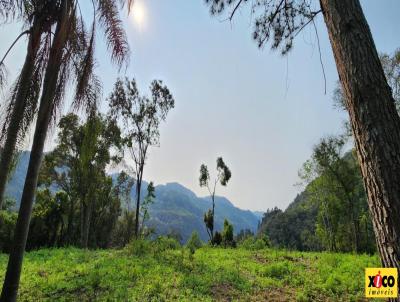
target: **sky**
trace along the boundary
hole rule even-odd
[[[202,196],[208,192],[198,184],[200,164],[205,163],[214,176],[217,157],[222,156],[232,172],[232,177],[227,187],[217,187],[217,194],[228,197],[239,208],[263,211],[273,207],[285,208],[303,188],[295,185],[299,182],[298,171],[311,154],[313,146],[324,135],[340,133],[346,114],[333,107],[332,94],[338,79],[336,68],[326,29],[321,15],[316,21],[320,44],[321,56],[326,77],[326,90],[314,28],[309,26],[296,38],[293,50],[285,57],[267,47],[260,50],[252,39],[252,20],[248,10],[244,9],[238,12],[232,22],[225,21],[223,16],[211,17],[203,0],[137,0],[129,17],[126,11],[121,12],[131,50],[129,67],[119,70],[110,63],[106,45],[99,34],[96,48],[97,72],[103,85],[102,111],[107,111],[107,99],[118,76],[135,78],[142,94],[149,94],[148,86],[153,79],[160,79],[168,86],[175,99],[175,107],[161,126],[160,146],[152,148],[149,153],[144,175],[145,179],[160,184],[178,182]],[[398,40],[400,0],[360,0],[379,52],[393,53],[400,45]],[[26,48],[26,40],[21,40],[6,61],[11,80],[16,75],[22,64]],[[0,55],[4,53],[21,29],[21,25],[9,24],[0,28]],[[49,151],[54,145],[55,134],[53,130],[45,148]],[[69,109],[68,100],[64,112]]]

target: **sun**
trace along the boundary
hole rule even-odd
[[[145,7],[141,1],[136,0],[132,6],[131,9],[132,18],[134,22],[139,28],[143,28],[145,26],[146,20],[146,11]]]

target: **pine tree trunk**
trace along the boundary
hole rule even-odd
[[[36,190],[38,175],[43,155],[43,150],[46,137],[53,110],[54,105],[53,101],[56,91],[60,68],[67,33],[65,29],[67,24],[67,17],[68,7],[65,0],[64,3],[62,20],[58,22],[46,70],[39,110],[34,136],[32,148],[26,177],[17,221],[14,236],[14,240],[9,259],[6,274],[0,299],[1,302],[15,302],[17,297],[18,290],[23,258],[28,234],[33,202]]]
[[[2,207],[7,181],[9,175],[13,154],[14,154],[17,141],[18,134],[26,106],[26,100],[32,78],[34,72],[35,62],[40,45],[41,31],[40,21],[36,19],[33,24],[31,31],[29,35],[29,39],[25,61],[18,80],[18,89],[15,100],[15,105],[11,114],[11,118],[7,132],[6,139],[4,143],[4,147],[1,153],[0,164],[0,210]]]
[[[357,154],[360,164],[364,182],[368,197],[368,202],[382,264],[386,267],[399,267],[400,261],[400,119],[396,111],[394,100],[384,74],[370,30],[358,0],[320,0],[321,7],[323,12],[340,79],[346,98],[346,106],[348,110],[355,140]]]

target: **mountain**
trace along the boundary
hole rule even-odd
[[[154,228],[157,234],[161,234],[180,233],[183,243],[187,240],[193,231],[197,231],[201,239],[205,241],[209,239],[204,225],[203,218],[204,213],[211,207],[211,197],[199,197],[192,191],[178,183],[173,182],[162,185],[157,185],[155,188],[156,199],[149,209],[150,218],[147,225]],[[248,210],[243,210],[236,207],[225,197],[216,196],[215,219],[215,230],[221,230],[223,226],[223,222],[226,217],[233,224],[235,233],[243,229],[249,229],[256,233],[260,218],[259,213],[254,213]],[[16,200],[18,206],[21,196],[29,158],[29,152],[26,151],[21,153],[19,161],[7,186],[6,194]],[[147,183],[143,181],[142,188],[142,198],[146,195]],[[132,188],[131,196],[134,200],[135,188]],[[114,181],[117,177],[117,174],[111,174]]]
[[[19,154],[18,162],[14,169],[12,176],[8,183],[6,188],[5,195],[10,197],[16,200],[18,206],[22,195],[22,190],[24,185],[27,169],[29,163],[30,153],[29,151],[24,151]]]
[[[202,240],[208,239],[203,220],[203,215],[211,206],[211,197],[197,197],[192,191],[177,183],[168,183],[165,185],[160,185],[156,186],[156,201],[150,208],[150,219],[148,225],[155,227],[158,232],[163,234],[167,234],[178,230],[184,242],[191,234],[195,229],[199,234]],[[233,225],[236,233],[243,229],[249,229],[256,233],[259,220],[257,216],[250,211],[242,210],[236,207],[227,199],[223,197],[216,196],[215,201],[215,229],[220,231],[223,227],[223,222],[226,217]]]

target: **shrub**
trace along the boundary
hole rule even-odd
[[[222,234],[222,237],[223,243],[225,247],[227,246],[236,247],[236,242],[234,241],[233,230],[233,225],[229,223],[229,222],[226,218],[224,221],[224,226]]]
[[[220,232],[216,231],[214,235],[212,245],[214,245],[219,246],[222,242],[222,236]]]
[[[0,252],[8,253],[9,252],[11,247],[14,230],[17,218],[17,214],[16,212],[6,211],[0,211]]]
[[[128,244],[127,248],[129,253],[133,255],[140,256],[142,256],[151,252],[152,248],[151,246],[151,242],[147,240],[141,239],[136,239],[138,240],[133,240]]]
[[[186,246],[189,250],[191,255],[193,255],[197,249],[201,247],[202,245],[202,241],[201,241],[197,232],[198,231],[193,231],[190,238],[189,239],[186,244]]]
[[[239,246],[242,248],[249,250],[257,250],[264,249],[268,247],[269,247],[269,240],[268,242],[267,238],[260,238],[248,237],[248,238],[242,241]]]
[[[162,252],[168,250],[172,250],[179,249],[181,246],[180,242],[176,239],[171,237],[159,236],[157,239],[152,242],[152,246],[154,254],[155,253]]]

